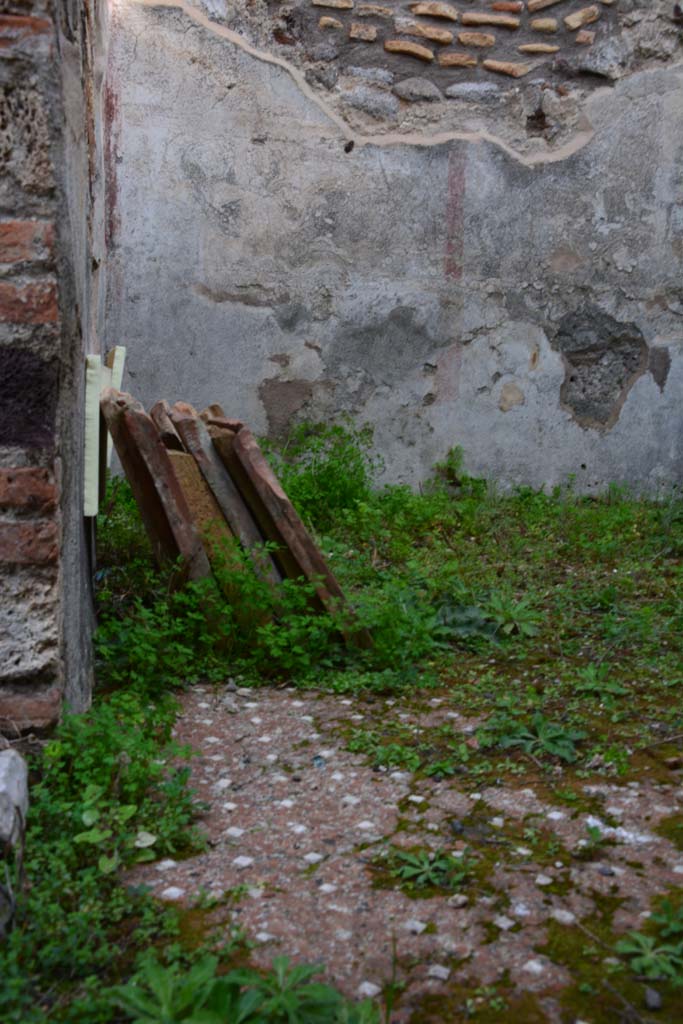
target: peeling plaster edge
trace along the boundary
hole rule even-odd
[[[209,17],[186,0],[131,0],[136,6],[154,9],[180,10],[197,25],[240,48],[243,52],[261,62],[279,67],[290,76],[301,93],[321,111],[339,130],[345,139],[360,147],[371,146],[386,148],[396,146],[433,147],[456,141],[478,144],[484,142],[496,146],[517,162],[529,168],[563,161],[581,150],[593,139],[595,132],[592,126],[580,132],[569,142],[555,151],[526,156],[496,136],[484,130],[477,132],[445,132],[424,135],[413,133],[399,134],[367,135],[356,132],[316,94],[306,81],[303,73],[285,60],[253,46],[244,37],[230,29],[213,21]]]

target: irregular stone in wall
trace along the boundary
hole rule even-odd
[[[12,220],[0,222],[0,264],[9,265],[26,262],[49,261],[52,257],[54,238],[54,232],[52,222],[40,220]]]
[[[428,62],[433,61],[434,57],[433,52],[424,46],[407,41],[401,40],[387,40],[384,44],[384,48],[387,52],[411,56]]]
[[[0,282],[0,322],[23,324],[55,324],[58,319],[58,312],[56,283],[52,278],[21,285],[6,281]]]
[[[392,119],[397,116],[400,106],[398,99],[390,93],[385,92],[378,88],[360,85],[354,88],[344,95],[344,101],[350,106],[365,113],[378,120],[383,118]]]
[[[542,43],[532,43],[530,44],[523,44],[518,47],[518,50],[523,53],[534,54],[553,54],[559,52],[560,46]]]
[[[1,14],[0,19],[0,51],[5,56],[9,54],[13,55],[26,49],[31,56],[36,56],[36,48],[42,38],[43,44],[48,43],[53,33],[52,23],[49,19],[28,15],[21,15]]]
[[[409,5],[411,10],[416,15],[428,16],[447,19],[454,22],[458,20],[459,14],[457,10],[449,4],[440,2],[436,0],[425,0],[425,2],[421,2]]]
[[[550,340],[553,347],[562,354],[567,370],[561,390],[562,404],[571,410],[577,422],[584,427],[609,427],[616,421],[629,391],[635,381],[648,368],[648,348],[642,333],[635,324],[620,322],[598,309],[586,308],[565,316],[560,322],[555,338]]]
[[[13,178],[27,191],[39,194],[49,193],[54,188],[50,151],[48,124],[43,101],[39,93],[31,86],[11,83],[0,87],[0,173]]]
[[[575,41],[576,45],[592,45],[595,39],[595,32],[587,30],[581,30],[576,34]]]
[[[524,54],[535,58],[532,70],[538,70],[545,64],[544,74],[549,87],[556,87],[563,78],[573,79],[573,90],[587,91],[598,84],[597,79],[587,75],[577,86],[577,75],[596,48],[608,41],[621,39],[613,29],[623,27],[623,15],[609,10],[610,5],[600,8],[597,0],[579,10],[580,0],[529,0],[528,5],[519,0],[468,0],[467,7],[442,0],[406,0],[392,6],[381,0],[310,0],[310,5],[333,7],[354,13],[353,23],[341,17],[319,21],[318,31],[327,30],[328,37],[341,23],[347,40],[337,39],[323,57],[319,47],[308,45],[307,56],[310,60],[334,62],[337,75],[350,73],[350,66],[362,63],[369,69],[387,67],[400,79],[400,64],[407,65],[409,57],[430,63],[434,66],[426,75],[443,94],[449,86],[441,69],[460,68],[462,79],[476,81],[481,64],[472,51],[487,51],[487,57],[497,62],[496,67],[490,65],[483,70],[513,79],[529,72],[516,65],[515,54]],[[562,21],[555,17],[534,17],[534,12],[555,14],[562,6],[569,19],[568,25],[587,23],[594,10],[603,11],[604,17],[597,36],[573,38]],[[306,80],[330,90],[338,80],[316,68],[305,69]],[[546,141],[558,141],[574,128],[565,111]],[[394,19],[394,30],[389,39],[380,22],[364,30],[360,25],[362,19]],[[379,49],[368,49],[362,58],[357,43],[373,43],[379,40],[392,60],[384,66]],[[452,47],[455,37],[462,48],[461,56],[441,58],[438,47]],[[537,33],[558,34],[558,39],[546,44],[536,43]],[[408,46],[403,41],[403,36],[414,37],[418,45]],[[349,105],[347,88],[341,88],[341,102]],[[453,32],[451,22],[461,24],[462,32]],[[295,9],[299,10],[305,0],[294,0]],[[274,12],[278,0],[266,0]],[[577,53],[577,40],[583,51]],[[555,56],[568,59],[555,61]]]
[[[370,17],[391,18],[395,13],[393,9],[388,7],[375,4],[359,4],[354,11],[355,15],[359,17]]]
[[[533,69],[528,65],[519,63],[493,60],[485,60],[482,65],[486,70],[516,78],[522,77],[526,75]]]
[[[567,28],[573,31],[598,20],[600,16],[600,12],[597,6],[593,5],[582,9],[564,18],[564,23]]]
[[[59,660],[59,638],[58,634],[59,596],[56,571],[52,569],[19,568],[5,569],[0,575],[0,661],[4,683],[51,678],[57,673]]]
[[[59,720],[64,692],[58,683],[47,688],[40,684],[29,686],[23,682],[13,687],[10,683],[0,690],[0,731],[9,734],[16,734],[29,730],[43,730],[51,728]]]
[[[328,16],[324,16],[319,19],[319,27],[322,29],[342,30],[344,27],[342,22],[335,18]]]
[[[351,24],[349,31],[349,38],[353,40],[363,41],[372,43],[377,39],[377,31],[376,27],[370,25],[366,25],[355,22]]]
[[[476,67],[478,62],[477,58],[467,53],[442,51],[438,56],[438,62],[443,67],[460,67],[467,68]]]
[[[398,33],[427,39],[434,42],[445,45],[452,43],[453,39],[453,35],[449,30],[426,24],[398,19],[396,19],[395,28]]]
[[[462,32],[458,34],[458,40],[462,45],[489,48],[495,44],[496,40],[495,36],[491,34],[476,32]]]
[[[56,522],[43,520],[35,522],[10,521],[0,523],[0,563],[7,565],[41,565],[52,564],[57,561],[59,536]]]
[[[525,398],[524,394],[517,384],[509,382],[502,387],[499,399],[499,407],[501,411],[505,413],[518,406],[525,404]]]
[[[516,17],[498,14],[468,12],[463,14],[461,20],[463,25],[470,25],[475,26],[484,25],[504,28],[513,30],[519,28],[520,24],[520,19]]]
[[[441,93],[437,86],[428,80],[423,78],[414,77],[403,80],[393,87],[393,92],[400,98],[412,102],[424,101],[429,102],[437,101],[443,98]]]
[[[528,0],[527,7],[530,14],[535,12],[557,4],[563,0]]]
[[[449,86],[446,90],[446,97],[458,99],[475,100],[478,102],[497,102],[500,98],[502,90],[498,85],[491,82],[460,82]]]
[[[48,515],[56,510],[57,491],[53,475],[49,469],[41,467],[28,467],[24,468],[0,468],[0,511],[9,511],[20,514]]]

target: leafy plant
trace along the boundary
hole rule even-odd
[[[164,967],[155,960],[149,959],[140,972],[124,986],[119,986],[113,993],[116,1003],[137,1024],[215,1024],[227,1021],[244,1022],[260,1002],[257,994],[244,1001],[240,995],[239,986],[225,982],[218,987],[215,975],[218,960],[208,955],[192,966],[187,973],[181,972],[177,966]]]
[[[360,729],[355,729],[347,743],[347,749],[356,753],[364,753],[370,756],[374,765],[380,767],[404,768],[414,772],[420,767],[422,759],[419,754],[414,748],[403,743],[384,743],[377,732]]]
[[[87,715],[67,716],[32,765],[33,783],[24,866],[26,888],[17,883],[17,925],[0,948],[0,1020],[20,1024],[67,1019],[64,1005],[83,1003],[82,1018],[96,1023],[112,1019],[109,989],[118,972],[156,940],[174,941],[177,933],[177,913],[171,909],[162,909],[143,893],[129,890],[117,880],[116,869],[156,853],[189,853],[202,847],[193,823],[198,810],[188,786],[187,771],[172,764],[183,750],[169,741],[175,707],[166,697],[155,706],[133,689],[98,701]],[[99,978],[96,988],[89,984],[92,977]]]
[[[304,519],[311,521],[318,529],[330,528],[339,512],[353,509],[361,502],[370,498],[372,477],[381,464],[379,458],[371,456],[372,431],[370,427],[357,428],[349,421],[334,425],[305,422],[295,427],[282,445],[266,444],[266,449],[284,488]]]
[[[453,446],[447,453],[444,459],[436,463],[434,467],[435,480],[442,485],[462,496],[469,496],[481,499],[487,494],[488,486],[486,480],[471,477],[464,468],[464,452],[461,446]]]
[[[570,763],[576,760],[576,743],[585,738],[586,733],[581,730],[569,729],[558,723],[550,721],[541,712],[535,712],[530,723],[513,719],[507,716],[495,716],[477,733],[481,746],[499,746],[504,749],[519,748],[530,756],[543,755],[553,756]]]
[[[437,609],[437,632],[439,637],[449,641],[461,642],[472,644],[478,641],[495,641],[498,631],[498,625],[485,610],[476,605],[455,603],[448,600],[442,600]]]
[[[607,701],[616,696],[622,696],[628,693],[628,690],[615,680],[609,678],[609,666],[602,664],[590,664],[578,672],[579,680],[575,687],[576,692],[598,697],[602,701]]]
[[[405,883],[412,889],[438,888],[450,890],[457,889],[467,880],[471,872],[472,864],[465,854],[461,859],[445,853],[422,850],[414,852],[395,850],[391,856],[390,874]]]
[[[453,759],[443,759],[438,761],[432,762],[425,768],[425,775],[432,777],[448,777],[457,773],[459,769],[458,763]]]
[[[658,910],[652,914],[652,922],[659,926],[659,933],[662,937],[667,938],[679,936],[683,936],[683,906],[676,906],[668,899],[664,899],[660,904]]]
[[[628,958],[633,971],[650,980],[665,979],[678,986],[683,986],[683,942],[674,945],[669,943],[659,944],[658,938],[637,932],[629,932],[627,936],[616,944],[615,948],[618,953]]]
[[[311,980],[322,968],[305,964],[292,966],[287,956],[274,958],[271,971],[262,974],[250,968],[235,969],[223,976],[216,976],[217,958],[208,955],[183,974],[176,966],[164,967],[154,960],[149,960],[138,976],[116,990],[116,1000],[136,1024],[379,1024],[378,1012],[368,1000],[353,1007],[332,987]]]
[[[540,626],[540,617],[528,598],[515,599],[510,592],[502,591],[491,594],[486,607],[486,613],[499,632],[506,636],[516,634],[524,638],[531,638],[538,634]]]

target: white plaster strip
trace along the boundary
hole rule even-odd
[[[563,161],[585,147],[595,135],[594,129],[590,127],[577,133],[571,141],[554,151],[529,155],[524,155],[498,137],[484,130],[476,132],[443,132],[431,134],[407,133],[395,133],[368,135],[356,132],[310,87],[301,71],[283,59],[253,46],[244,37],[230,29],[213,21],[203,12],[184,0],[131,0],[138,6],[156,9],[179,9],[193,22],[206,30],[238,47],[249,56],[262,62],[280,67],[290,76],[303,95],[324,113],[346,139],[359,146],[389,147],[403,145],[409,146],[432,147],[455,141],[463,141],[476,144],[484,142],[497,146],[517,162],[530,167]]]

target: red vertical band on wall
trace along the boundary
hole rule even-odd
[[[449,154],[446,206],[446,235],[444,257],[444,277],[454,281],[460,281],[463,275],[464,235],[464,204],[466,169],[465,147],[452,147]]]
[[[117,166],[117,148],[120,136],[120,126],[118,102],[118,97],[111,83],[107,83],[104,90],[103,105],[104,127],[105,211],[105,240],[108,249],[114,246],[119,226],[118,195]]]

